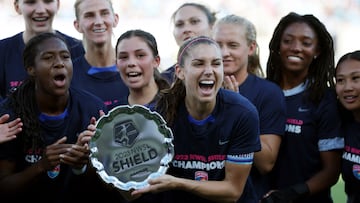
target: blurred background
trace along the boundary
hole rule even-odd
[[[265,69],[268,55],[268,44],[271,38],[274,28],[282,17],[292,11],[302,14],[312,14],[319,18],[326,26],[334,38],[335,44],[335,63],[341,55],[360,48],[360,0],[207,0],[194,0],[193,2],[197,2],[206,5],[216,12],[218,18],[228,14],[236,14],[247,18],[254,23],[258,33],[258,42],[260,49],[261,66]],[[163,70],[172,65],[175,61],[178,46],[177,46],[172,34],[172,24],[170,19],[173,12],[182,4],[191,1],[179,0],[112,0],[115,11],[120,17],[119,23],[114,33],[114,44],[121,33],[131,29],[142,29],[151,33],[155,36],[157,41],[161,60],[161,69]],[[24,26],[23,17],[16,13],[13,6],[13,0],[0,0],[0,27],[2,27],[0,34],[0,39],[11,36],[19,32],[24,30]],[[74,29],[73,22],[75,18],[73,5],[75,0],[60,0],[60,9],[54,21],[54,27],[60,31],[80,39],[81,35]]]

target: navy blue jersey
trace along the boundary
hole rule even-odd
[[[177,64],[174,64],[174,65],[170,67],[162,72],[161,71],[161,76],[166,79],[169,83],[170,84],[172,84],[175,80],[176,75],[175,74],[175,65]]]
[[[24,67],[23,62],[23,50],[25,46],[22,35],[23,33],[22,31],[14,36],[0,40],[0,99],[7,97],[10,91],[18,86],[28,75]],[[84,54],[85,52],[81,41],[60,32],[55,31],[64,38],[69,46],[71,54],[72,60]]]
[[[348,197],[350,203],[360,202],[360,123],[353,120],[349,120],[348,122],[344,122],[342,126],[342,133],[344,136],[345,144],[344,151],[342,157],[342,177],[345,183],[345,191]]]
[[[194,180],[223,180],[225,176],[225,161],[229,161],[233,157],[246,155],[260,150],[261,146],[259,138],[259,124],[258,113],[255,107],[249,100],[237,93],[228,90],[220,89],[217,98],[216,106],[210,117],[203,121],[194,121],[188,113],[183,100],[178,110],[172,129],[174,137],[174,145],[175,153],[174,158],[170,165],[168,173],[174,176]],[[163,193],[165,199],[164,202],[210,202],[210,201],[185,191],[168,191]],[[241,159],[236,161],[240,164],[252,164],[252,159]],[[251,201],[246,197],[242,197],[240,202],[255,202],[253,196]],[[245,190],[251,190],[247,182]]]
[[[118,102],[121,98],[127,96],[129,93],[128,87],[124,84],[116,67],[116,65],[109,67],[93,67],[88,63],[83,55],[75,60],[74,59],[73,66],[73,74],[72,85],[78,88],[88,91],[97,96],[103,100],[106,106],[111,106]]]
[[[250,100],[254,104],[257,109],[259,114],[260,128],[260,135],[273,134],[283,136],[285,131],[286,112],[285,99],[284,95],[280,87],[273,83],[269,81],[259,77],[252,74],[249,74],[245,81],[239,86],[239,90],[240,94],[244,96]],[[269,191],[270,187],[268,178],[268,175],[263,175],[254,167],[253,167],[250,175],[256,192],[259,200]]]
[[[106,108],[100,99],[82,90],[70,89],[70,98],[66,110],[62,115],[50,117],[39,113],[39,120],[42,131],[42,135],[45,145],[50,145],[65,135],[67,138],[67,143],[76,143],[78,134],[85,130],[89,124],[91,117],[99,118],[99,110],[103,110],[107,112]],[[93,185],[89,186],[89,183],[94,184],[94,182],[89,181],[85,175],[76,175],[72,172],[71,168],[66,165],[60,164],[52,170],[42,174],[24,190],[24,193],[18,192],[16,197],[11,197],[11,200],[16,202],[16,198],[21,198],[17,201],[24,198],[28,201],[45,202],[62,202],[59,200],[63,199],[77,197],[74,195],[81,195],[77,198],[86,198],[88,192],[97,187],[97,185]],[[15,140],[4,143],[0,145],[0,159],[6,159],[16,161],[16,170],[21,171],[40,160],[45,148],[31,149],[24,149],[23,138],[24,134],[19,134]],[[4,99],[0,111],[0,116],[8,112],[11,116],[11,120],[15,118],[13,111],[6,106],[8,99]],[[93,180],[101,184],[94,173]]]
[[[152,101],[147,104],[142,105],[146,107],[153,111],[156,111],[156,105],[158,101],[160,96],[158,92],[157,96],[156,94]],[[125,96],[119,99],[118,102],[114,103],[113,105],[109,105],[108,108],[109,109],[111,109],[117,106],[122,105],[130,105],[128,101],[128,96],[129,95]]]
[[[275,177],[275,188],[279,189],[304,182],[316,174],[322,167],[320,156],[320,152],[325,151],[338,150],[342,150],[344,146],[343,139],[340,135],[340,117],[338,113],[337,106],[336,95],[334,91],[328,90],[318,105],[316,105],[307,99],[308,91],[305,90],[305,83],[290,90],[284,90],[286,100],[287,116],[285,132],[285,136],[283,137],[277,161],[274,169]],[[311,196],[304,201],[308,203],[322,202],[323,203],[331,203],[330,188],[326,190]]]

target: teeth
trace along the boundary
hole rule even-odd
[[[140,75],[140,73],[132,72],[131,72],[126,75],[131,76],[136,76]]]
[[[40,17],[36,18],[32,18],[36,21],[46,21],[47,19],[47,17]]]
[[[103,29],[96,29],[94,30],[93,31],[93,32],[98,33],[105,32],[107,30]]]
[[[288,59],[294,61],[301,61],[301,58],[300,57],[292,56],[288,56]]]
[[[214,83],[214,81],[200,81],[200,84],[207,85],[213,85]]]
[[[346,96],[343,98],[348,99],[354,99],[356,97],[354,96]]]

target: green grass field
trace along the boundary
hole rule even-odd
[[[333,196],[334,203],[346,203],[346,196],[344,190],[344,183],[341,177],[340,177],[336,185],[333,186],[331,190],[332,192],[332,198]]]

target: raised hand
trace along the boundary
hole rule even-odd
[[[5,114],[0,117],[0,143],[6,142],[11,140],[15,139],[17,134],[21,132],[22,130],[23,123],[22,123],[20,118],[14,119],[13,121],[7,122],[10,116],[7,114]]]
[[[231,76],[226,75],[228,76],[224,76],[223,87],[225,89],[227,89],[235,92],[239,92],[239,84],[236,79],[234,75],[229,75]]]

